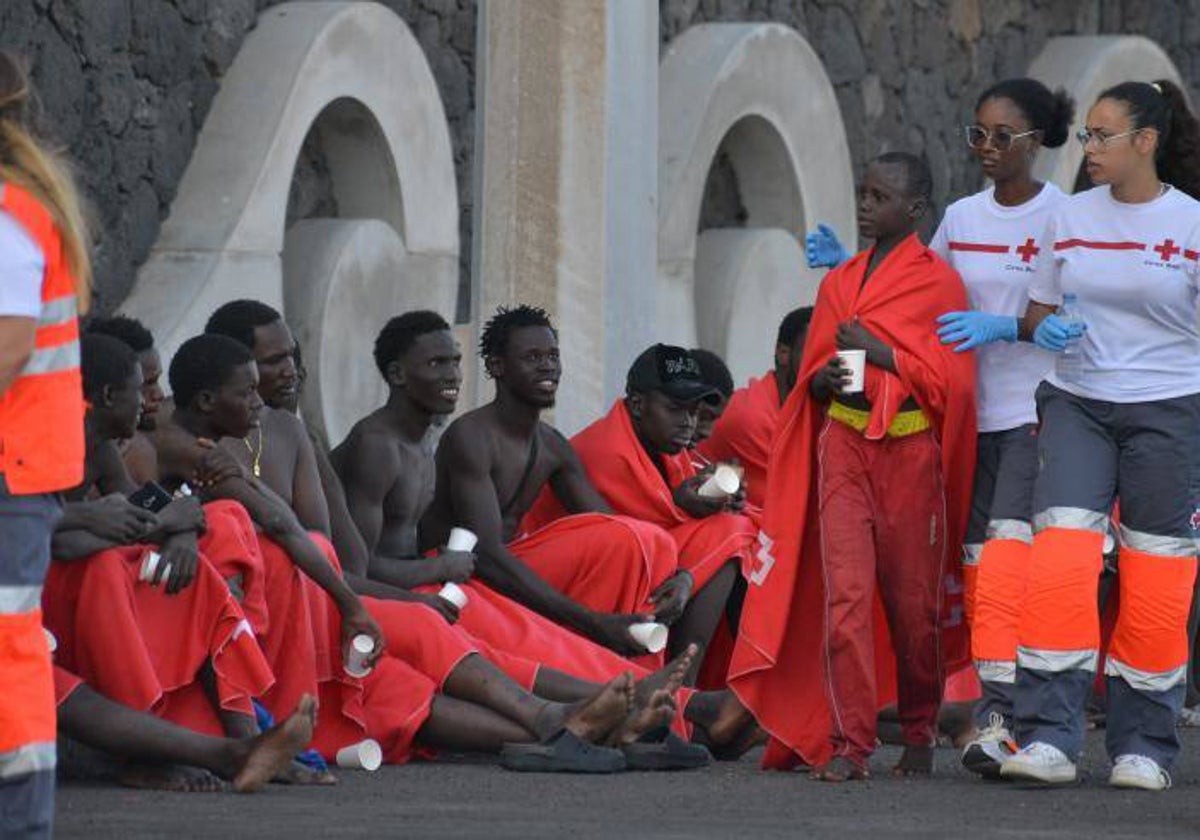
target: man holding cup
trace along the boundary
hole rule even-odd
[[[821,284],[796,385],[784,407],[769,466],[761,545],[771,571],[750,585],[729,681],[776,739],[766,758],[768,766],[789,766],[800,760],[814,767],[814,777],[829,781],[866,779],[875,742],[877,709],[892,699],[885,679],[876,680],[877,648],[887,665],[886,636],[876,608],[878,594],[895,649],[896,694],[905,747],[896,775],[927,775],[931,770],[944,669],[967,654],[960,606],[945,601],[962,590],[954,580],[975,462],[974,359],[942,349],[933,330],[939,313],[966,304],[966,293],[958,275],[919,241],[915,230],[930,201],[930,173],[924,162],[910,154],[888,153],[869,164],[858,198],[858,229],[875,244],[830,273]]]

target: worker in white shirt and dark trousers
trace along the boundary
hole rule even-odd
[[[1119,613],[1105,660],[1108,753],[1114,762],[1109,782],[1116,787],[1162,790],[1170,786],[1168,770],[1180,747],[1175,725],[1184,701],[1188,662],[1187,621],[1196,573],[1196,551],[1190,527],[1190,490],[1200,439],[1200,339],[1196,324],[1200,259],[1200,172],[1200,128],[1174,84],[1128,82],[1105,91],[1090,110],[1081,135],[1089,178],[1100,186],[1067,199],[1053,214],[1043,241],[1022,331],[1040,346],[1059,354],[1057,368],[1037,390],[1040,470],[1034,492],[1034,536],[1028,584],[1019,621],[1014,717],[1019,751],[1001,764],[1001,776],[1057,784],[1073,782],[1084,738],[1086,701],[1099,661],[1100,634],[1097,595],[1106,525],[1115,501],[1120,500]]]

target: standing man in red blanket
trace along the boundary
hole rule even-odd
[[[762,536],[764,573],[749,588],[729,683],[774,737],[765,759],[766,766],[814,765],[814,776],[827,781],[866,780],[875,743],[877,710],[889,693],[876,679],[876,661],[888,658],[872,614],[877,589],[895,645],[898,705],[905,749],[895,774],[927,775],[932,769],[936,721],[945,669],[966,654],[960,605],[949,606],[947,596],[962,590],[954,579],[974,471],[974,358],[942,348],[934,335],[938,314],[967,303],[960,277],[920,242],[914,231],[929,202],[931,179],[925,162],[907,153],[887,153],[869,164],[859,195],[858,227],[875,245],[828,274],[820,289],[796,386],[785,407],[771,456]],[[865,390],[849,393],[850,373],[834,353],[841,350],[866,351]]]
[[[778,328],[773,370],[734,392],[708,438],[698,443],[697,452],[708,462],[737,461],[745,470],[743,485],[748,503],[760,508],[764,505],[767,483],[767,467],[774,433],[783,406],[794,386],[813,309],[807,306],[788,312]]]

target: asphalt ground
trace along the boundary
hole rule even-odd
[[[969,838],[1200,838],[1200,730],[1184,731],[1184,751],[1174,771],[1174,789],[1156,794],[1109,789],[1101,732],[1090,733],[1080,784],[1067,788],[1047,789],[981,781],[960,768],[955,751],[939,749],[934,778],[920,781],[891,779],[887,771],[900,751],[883,747],[873,759],[874,778],[870,782],[832,785],[810,781],[800,773],[760,772],[755,753],[739,762],[681,774],[623,774],[605,777],[513,774],[485,760],[462,759],[384,768],[376,773],[342,772],[336,789],[272,787],[260,794],[173,794],[128,790],[103,781],[64,782],[58,791],[58,838],[352,838],[582,838],[605,837],[652,838]]]

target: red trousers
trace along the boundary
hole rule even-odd
[[[864,765],[875,747],[877,712],[874,604],[878,589],[896,654],[898,711],[906,745],[933,745],[944,677],[940,654],[940,605],[945,546],[945,516],[939,448],[931,432],[872,441],[844,424],[830,420],[819,441],[819,483],[821,543],[826,600],[825,642],[826,684],[833,714],[833,753]]]

